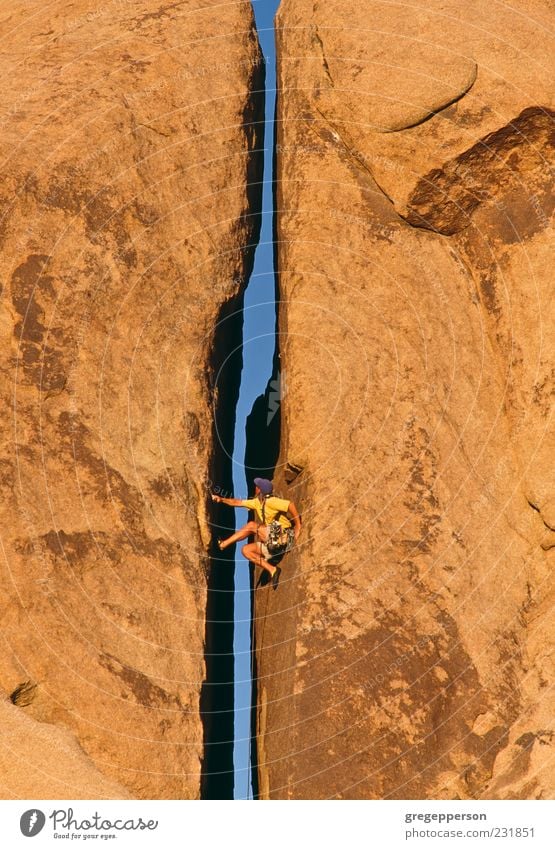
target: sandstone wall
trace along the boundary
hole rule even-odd
[[[258,589],[256,604],[258,688],[257,721],[260,794],[266,798],[540,798],[553,794],[553,702],[550,698],[555,520],[552,405],[554,376],[553,285],[553,48],[547,32],[554,19],[550,3],[525,0],[515,9],[494,1],[357,4],[348,0],[283,0],[278,15],[278,209],[281,363],[286,375],[279,477],[281,491],[303,508],[305,528],[300,549],[285,562],[279,590]]]
[[[204,738],[198,703],[205,674],[204,650],[208,562],[207,481],[218,448],[212,432],[216,360],[212,343],[221,308],[242,289],[252,258],[249,246],[256,235],[259,165],[256,122],[262,113],[260,56],[249,2],[162,3],[158,0],[52,3],[11,0],[3,8],[0,28],[4,85],[0,120],[2,333],[1,383],[3,435],[0,459],[2,566],[1,577],[4,648],[0,661],[0,686],[8,695],[30,680],[30,701],[9,708],[19,725],[48,723],[82,749],[82,767],[67,771],[63,787],[54,753],[35,752],[44,783],[21,779],[20,760],[31,756],[21,733],[8,740],[11,726],[4,724],[0,794],[67,798],[128,794],[156,798],[197,798]]]
[[[3,693],[0,702],[0,717],[2,725],[2,745],[0,749],[0,773],[3,777],[2,786],[2,799],[15,799],[80,798],[87,799],[118,798],[132,798],[125,786],[109,780],[94,764],[78,744],[73,734],[63,727],[34,720],[23,707],[27,705],[14,705]]]

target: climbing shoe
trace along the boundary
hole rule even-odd
[[[276,568],[271,580],[272,586],[274,590],[276,590],[278,586],[280,576],[281,572],[281,568],[277,565]]]

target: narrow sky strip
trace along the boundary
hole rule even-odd
[[[273,201],[272,184],[275,95],[275,50],[273,20],[280,0],[252,0],[262,52],[265,58],[266,76],[264,176],[262,208],[262,224],[260,242],[256,251],[253,273],[245,294],[243,336],[243,366],[237,411],[233,461],[234,497],[246,496],[246,481],[244,468],[246,419],[257,396],[263,393],[270,378],[276,341],[275,334],[276,309],[274,287],[273,233]],[[234,745],[235,799],[253,799],[250,763],[251,708],[251,616],[249,566],[241,554],[239,545],[236,552],[234,613],[235,623],[234,651],[235,655],[235,738]],[[235,510],[237,527],[245,523],[249,514],[243,509]]]

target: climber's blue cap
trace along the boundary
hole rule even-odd
[[[272,493],[273,489],[273,485],[272,482],[266,479],[256,477],[254,480],[254,483],[260,490],[264,495],[268,495]]]

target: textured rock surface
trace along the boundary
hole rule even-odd
[[[553,794],[552,617],[555,532],[552,405],[554,372],[553,289],[553,44],[547,33],[554,18],[548,2],[520,2],[518,12],[499,2],[425,2],[405,6],[374,2],[365,7],[346,0],[283,0],[278,15],[278,227],[281,297],[281,363],[286,372],[279,489],[302,506],[306,526],[301,548],[286,563],[278,592],[257,590],[258,746],[260,794],[272,798],[542,798]]]
[[[222,305],[238,293],[248,270],[257,191],[246,186],[259,167],[253,121],[260,108],[260,57],[249,3],[138,1],[48,3],[11,0],[1,9],[2,73],[6,80],[0,117],[2,333],[1,383],[3,428],[0,468],[3,555],[1,578],[4,648],[0,662],[0,686],[9,694],[28,679],[37,685],[31,702],[9,710],[72,733],[82,749],[83,768],[67,773],[66,788],[57,785],[55,796],[74,798],[87,786],[91,795],[121,795],[118,786],[139,797],[199,797],[203,734],[198,702],[205,673],[204,646],[207,587],[207,476],[214,462],[212,431],[213,336]],[[14,780],[8,756],[4,755],[0,793],[40,796],[40,784]]]
[[[73,735],[64,728],[35,721],[18,707],[14,705],[5,696],[0,702],[1,733],[0,738],[0,773],[2,777],[2,799],[37,799],[60,798],[85,799],[108,798],[132,798],[123,785],[109,780],[96,768],[77,743]]]

